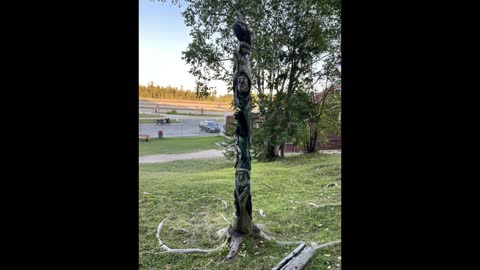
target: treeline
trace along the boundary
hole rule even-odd
[[[162,99],[190,100],[194,101],[198,101],[231,102],[233,98],[232,94],[217,96],[211,95],[207,97],[198,97],[194,91],[178,89],[179,88],[168,86],[164,87],[160,86],[156,86],[153,84],[146,85],[148,86],[139,85],[139,97],[151,98]]]

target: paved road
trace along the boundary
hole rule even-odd
[[[226,117],[222,115],[214,116],[199,116],[181,115],[177,115],[161,114],[162,117],[168,117],[172,119],[180,119],[178,120],[185,119],[196,119],[200,121],[203,120],[213,120],[223,122],[225,122]],[[152,113],[144,113],[152,116],[139,117],[139,119],[147,119],[158,118],[158,114]]]
[[[159,110],[160,113],[164,113],[169,112],[173,109],[175,109],[177,113],[185,113],[200,114],[201,112],[200,110],[192,109],[181,108],[173,106],[170,107],[172,108],[165,108],[166,104],[165,106],[162,106]],[[204,114],[216,115],[220,116],[231,115],[234,113],[232,112],[226,112],[210,111],[204,110]],[[154,108],[146,108],[140,107],[139,109],[139,113],[154,113]]]
[[[218,136],[218,133],[209,133],[204,131],[200,131],[199,124],[201,120],[208,120],[211,118],[198,118],[194,119],[182,119],[180,123],[174,123],[161,125],[151,124],[139,124],[139,134],[144,134],[148,135],[152,137],[158,137],[158,131],[162,130],[165,138],[172,137],[198,136]],[[224,123],[218,122],[222,125]]]

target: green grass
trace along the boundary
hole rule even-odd
[[[216,236],[216,231],[228,226],[221,216],[221,213],[230,220],[233,212],[234,162],[219,158],[203,160],[186,160],[160,164],[140,164],[139,199],[139,269],[239,269],[271,269],[297,246],[285,247],[255,239],[248,239],[243,245],[241,255],[229,264],[221,262],[227,253],[227,249],[207,254],[151,254],[162,251],[155,236],[156,229],[160,221],[167,217],[161,232],[161,238],[171,248],[199,248],[210,249],[222,243]],[[320,244],[341,239],[341,206],[314,208],[307,204],[311,202],[318,204],[333,203],[340,203],[341,182],[340,177],[340,155],[312,154],[285,158],[284,160],[268,163],[252,162],[251,190],[253,207],[253,221],[264,225],[263,230],[277,239],[287,241],[314,241]],[[341,253],[340,244],[316,252],[305,269],[338,269]],[[222,199],[228,202],[227,211],[223,209]],[[266,217],[259,216],[258,209],[265,211]],[[333,183],[337,184],[331,188],[326,186]]]
[[[143,141],[139,141],[139,156],[147,155],[160,154],[164,154],[185,153],[211,149],[224,149],[214,144],[216,143],[223,142],[225,139],[221,136],[209,136],[207,137],[193,137],[171,138],[166,138],[160,139],[156,138],[152,138],[147,142]]]
[[[172,115],[178,115],[193,116],[197,116],[214,117],[223,117],[223,115],[219,114],[202,114],[186,113],[178,113],[168,112],[165,114]]]

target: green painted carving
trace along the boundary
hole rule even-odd
[[[235,105],[239,110],[235,115],[237,122],[237,127],[235,133],[236,138],[235,145],[236,152],[235,173],[235,189],[234,194],[236,210],[234,214],[234,221],[231,228],[235,233],[244,234],[250,234],[253,228],[252,217],[252,207],[250,191],[250,180],[251,160],[250,151],[251,137],[250,114],[251,69],[249,57],[251,43],[250,36],[250,31],[243,16],[239,12],[235,12],[235,22],[233,26],[234,33],[238,40],[238,45],[234,53],[234,64],[233,81],[234,101]]]

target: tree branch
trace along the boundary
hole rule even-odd
[[[233,58],[227,58],[223,59],[214,60],[211,62],[218,62],[230,60],[233,61]]]
[[[307,204],[313,206],[317,208],[323,207],[334,206],[340,206],[342,205],[338,203],[332,204],[326,204],[318,205],[314,203],[309,203]]]
[[[226,72],[227,72],[228,75],[230,73],[226,68],[221,65],[217,66],[221,68]]]
[[[320,74],[316,81],[311,85],[313,87],[322,77],[323,76],[327,74],[327,72],[323,72],[325,73]]]
[[[329,247],[337,244],[341,243],[341,240],[337,240],[335,241],[334,241],[327,243],[314,247],[316,251],[317,250],[323,248]]]
[[[207,11],[210,15],[215,16],[229,16],[227,14],[217,13],[212,13],[207,7],[206,9]]]
[[[225,0],[224,3],[228,4],[233,10],[238,11],[232,4],[231,2],[230,4],[230,1]]]

